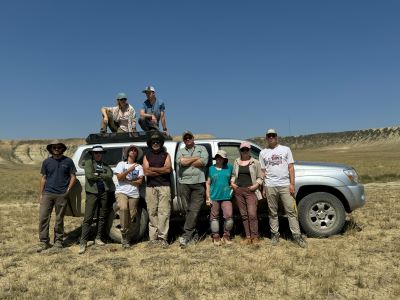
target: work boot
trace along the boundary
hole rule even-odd
[[[298,235],[294,235],[293,238],[295,243],[300,246],[300,247],[305,248],[307,247],[307,243],[299,233]]]
[[[272,233],[271,236],[271,242],[272,246],[276,246],[279,242],[280,234],[278,233]]]
[[[231,245],[233,242],[230,238],[229,236],[223,236],[223,243],[227,245]]]
[[[46,242],[41,242],[35,247],[35,251],[38,253],[39,253],[45,250],[50,248],[50,244]]]
[[[126,234],[122,234],[122,236],[121,243],[123,248],[125,249],[130,248],[130,244],[129,242]]]
[[[100,246],[104,246],[105,244],[100,237],[96,237],[95,240],[95,244]]]
[[[159,245],[164,249],[168,248],[169,246],[168,242],[167,241],[163,239],[159,239]]]
[[[55,248],[62,249],[63,247],[62,241],[58,240],[56,241],[55,242],[53,246]]]
[[[87,245],[86,243],[82,243],[81,242],[80,247],[78,254],[82,254],[86,252]]]
[[[188,246],[189,240],[188,240],[184,237],[180,237],[179,239],[179,243],[181,248],[186,248]]]

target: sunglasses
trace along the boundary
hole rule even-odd
[[[160,141],[156,140],[152,141],[152,144],[160,144]]]
[[[99,155],[103,153],[104,152],[93,152],[94,155]]]
[[[55,150],[60,150],[64,148],[61,146],[52,146],[51,148]]]
[[[125,98],[121,98],[123,99],[118,99],[118,101],[127,101],[127,99]]]
[[[183,139],[184,141],[191,140],[194,138],[192,137],[184,137]]]
[[[278,136],[275,134],[269,134],[265,136],[268,138],[275,138]]]
[[[247,148],[242,148],[241,147],[240,152],[247,152],[251,149]]]

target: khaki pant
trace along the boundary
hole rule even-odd
[[[127,232],[129,228],[131,223],[135,220],[137,214],[137,210],[139,201],[139,198],[128,197],[127,195],[120,193],[116,193],[115,195],[119,211],[121,230],[122,234]]]
[[[113,115],[111,111],[109,111],[107,112],[108,122],[106,123],[105,124],[104,119],[102,119],[101,126],[101,130],[107,130],[107,127],[110,128],[111,132],[124,132],[120,127],[118,123],[114,120]]]
[[[159,239],[167,240],[169,228],[169,224],[171,209],[171,195],[169,186],[159,186],[157,187],[146,187],[146,198],[147,208],[149,216],[149,237],[150,241],[154,240]]]
[[[54,206],[55,209],[56,219],[54,227],[54,241],[63,241],[64,229],[64,216],[66,211],[67,205],[67,201],[66,194],[57,194],[45,193],[42,198],[40,205],[39,216],[39,238],[40,242],[48,243],[50,242],[49,233],[49,225],[52,211]]]
[[[279,198],[283,205],[285,212],[287,215],[290,229],[293,235],[297,235],[300,234],[300,231],[298,219],[297,209],[295,200],[290,193],[288,186],[283,186],[279,187],[266,187],[267,191],[267,197],[269,212],[269,222],[272,235],[273,234],[277,234],[279,231],[278,208]]]

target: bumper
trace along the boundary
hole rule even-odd
[[[339,187],[338,189],[340,190],[348,201],[350,212],[365,205],[366,199],[366,198],[364,190],[364,186],[360,184],[359,185]]]

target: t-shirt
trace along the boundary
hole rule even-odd
[[[231,200],[231,193],[230,180],[233,168],[233,166],[229,163],[225,165],[220,169],[216,169],[215,165],[209,167],[210,189],[210,196],[211,200],[215,201],[222,200]]]
[[[44,192],[56,194],[65,194],[67,190],[70,181],[71,175],[76,173],[76,169],[74,163],[69,157],[63,156],[61,158],[57,159],[50,157],[43,161],[40,173],[46,176],[46,180],[44,190]]]
[[[143,102],[143,104],[142,108],[146,114],[153,114],[156,116],[157,122],[157,126],[159,126],[159,121],[161,116],[161,112],[164,111],[165,111],[165,104],[163,101],[159,100],[156,98],[154,103],[152,105],[148,99],[147,100]]]
[[[139,198],[139,192],[138,187],[135,186],[123,180],[121,181],[118,180],[118,182],[116,186],[116,193],[121,193],[127,195],[128,197]],[[139,177],[144,176],[143,168],[141,165],[137,165],[134,170],[127,174],[126,179],[129,180],[135,180]],[[125,172],[133,165],[125,161],[120,161],[117,165],[115,169],[115,173],[118,174]]]
[[[277,145],[274,149],[266,148],[261,151],[259,157],[261,168],[266,170],[266,175],[264,180],[264,184],[268,187],[281,186],[290,186],[290,181],[288,167],[289,164],[294,163],[293,157],[290,148],[282,145]]]

